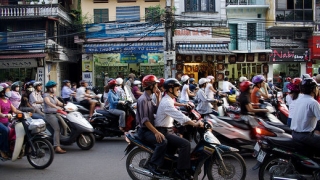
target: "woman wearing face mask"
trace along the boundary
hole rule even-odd
[[[9,99],[13,106],[17,109],[18,109],[21,103],[21,96],[19,92],[20,91],[20,87],[18,82],[16,82],[12,84],[11,87],[11,97]]]
[[[53,144],[55,148],[55,152],[61,154],[66,153],[66,151],[60,148],[60,131],[59,120],[56,115],[57,110],[62,110],[63,103],[58,100],[55,95],[57,83],[51,80],[47,82],[45,86],[46,87],[46,91],[44,95],[43,94],[44,100],[44,108],[45,118],[46,120],[51,126],[54,130]]]
[[[0,149],[1,157],[5,159],[7,159],[9,158],[7,152],[8,154],[9,148],[8,137],[9,131],[8,127],[9,123],[9,120],[11,120],[12,116],[9,112],[18,113],[22,113],[19,111],[13,106],[8,98],[12,97],[11,96],[11,92],[9,86],[5,83],[1,83],[0,86]]]

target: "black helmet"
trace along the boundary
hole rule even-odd
[[[191,83],[192,83],[196,80],[194,78],[190,78],[189,81]]]
[[[16,87],[20,87],[19,82],[14,82],[11,86],[11,90],[14,91],[15,91]]]
[[[304,94],[311,94],[311,93],[316,86],[318,86],[316,82],[313,78],[305,78],[305,80],[304,78],[300,84],[300,91]]]
[[[63,80],[63,82],[62,80],[63,84],[66,84],[71,82],[68,80]]]
[[[179,87],[182,86],[178,80],[174,78],[169,78],[167,79],[166,79],[163,85],[164,89],[167,91],[171,88],[175,87]]]

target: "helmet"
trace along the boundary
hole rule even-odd
[[[174,78],[170,78],[166,79],[163,85],[163,86],[165,90],[169,90],[169,89],[174,87],[178,87],[182,86],[178,80]]]
[[[267,81],[270,82],[272,81],[272,78],[267,78]]]
[[[83,85],[88,82],[86,80],[82,80],[78,83],[81,85]]]
[[[265,77],[262,75],[257,75],[252,78],[252,83],[257,84],[262,82],[265,81]]]
[[[116,81],[117,85],[122,85],[124,80],[121,78],[117,78]]]
[[[33,85],[34,87],[41,86],[42,86],[42,82],[38,81],[34,82]]]
[[[239,82],[241,83],[241,82],[249,80],[245,77],[243,76],[239,78]]]
[[[309,94],[313,91],[314,87],[318,86],[315,80],[311,78],[306,78],[304,79],[303,79],[300,85],[300,91],[305,94]]]
[[[140,85],[141,83],[141,81],[137,80],[136,80],[132,83],[135,85]]]
[[[19,82],[14,82],[11,86],[11,90],[15,91],[16,87],[20,87]]]
[[[201,78],[199,81],[199,85],[202,85],[210,81],[209,79],[205,78]]]
[[[113,80],[115,80],[113,78],[109,78],[108,83]]]
[[[301,77],[302,80],[306,78],[310,78],[312,77],[308,74],[303,74]]]
[[[63,82],[62,80],[63,84],[66,84],[71,82],[68,80],[63,80]]]
[[[152,75],[148,75],[144,77],[142,81],[142,84],[143,88],[146,88],[150,86],[156,84],[154,83],[158,83],[160,82],[157,78],[156,76]],[[137,81],[134,81],[134,85],[135,83]],[[139,80],[140,84],[141,84],[141,83]]]
[[[54,81],[51,80],[47,82],[45,86],[46,88],[50,88],[55,86],[58,84]]]
[[[287,77],[286,80],[287,81],[291,82],[289,81],[291,81],[291,77]]]
[[[112,80],[108,82],[108,85],[111,87],[115,86],[117,84],[116,80],[112,79]]]
[[[187,81],[189,78],[189,76],[187,75],[183,75],[181,78],[181,80],[183,83]]]
[[[291,91],[294,92],[299,92],[300,91],[299,86],[299,84],[297,85],[292,82],[291,82],[285,86]]]
[[[191,83],[195,81],[195,79],[194,78],[190,78],[189,81]]]
[[[253,83],[249,81],[242,81],[244,82],[240,83],[240,87],[239,88],[241,92],[244,92],[248,90],[249,88]]]
[[[165,81],[165,79],[164,78],[160,78],[159,80],[158,87],[162,87]]]
[[[318,74],[315,78],[315,80],[318,82],[316,83],[320,83],[320,74]]]
[[[302,80],[301,78],[294,78],[292,81],[293,84],[299,86]]]
[[[7,89],[8,87],[9,89],[9,85],[5,83],[0,83],[0,92],[1,92]]]
[[[214,80],[214,76],[210,76],[212,75],[208,76],[207,77],[208,80],[209,78],[210,82],[213,78]]]

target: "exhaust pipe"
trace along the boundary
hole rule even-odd
[[[146,169],[138,167],[133,166],[135,165],[130,164],[129,167],[130,170],[137,173],[150,177],[154,177],[153,173]]]

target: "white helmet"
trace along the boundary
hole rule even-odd
[[[135,85],[140,85],[141,83],[141,81],[137,80],[136,80],[132,83]]]
[[[207,79],[209,79],[209,81],[210,81],[215,78],[214,77],[214,76],[209,75],[208,77],[207,75]]]
[[[121,78],[117,78],[116,81],[117,86],[118,85],[122,85],[123,83],[123,79]]]
[[[200,84],[198,85],[202,85],[210,81],[209,79],[205,78],[201,78],[198,83]]]
[[[270,82],[272,81],[272,78],[268,78],[267,81]]]
[[[246,77],[243,76],[239,78],[239,81],[240,83],[248,80]]]
[[[187,75],[183,75],[181,78],[182,83],[183,82],[186,82],[189,78],[189,76]]]
[[[33,83],[33,87],[42,86],[42,82],[38,81],[37,81]]]

